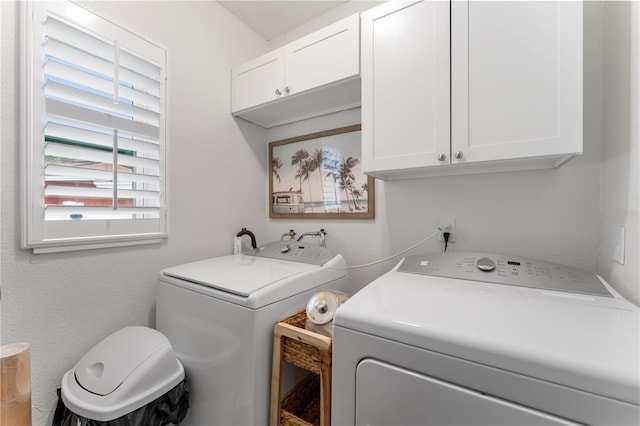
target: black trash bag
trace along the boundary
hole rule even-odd
[[[83,417],[74,413],[67,408],[61,398],[61,389],[57,388],[58,402],[54,416],[52,426],[158,426],[179,425],[186,415],[189,407],[189,392],[184,380],[162,396],[142,407],[118,418],[108,421],[99,421]]]

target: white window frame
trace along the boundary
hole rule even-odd
[[[69,1],[23,1],[21,5],[21,133],[21,184],[22,222],[21,245],[38,253],[157,243],[168,237],[167,190],[167,134],[166,123],[167,85],[166,78],[167,50],[156,43],[149,41],[111,21]],[[45,179],[44,175],[45,157],[44,123],[45,109],[43,60],[44,24],[47,14],[59,18],[72,25],[86,29],[108,40],[114,40],[143,57],[148,58],[160,68],[160,121],[159,130],[160,160],[160,196],[158,217],[153,219],[50,220],[45,220]]]

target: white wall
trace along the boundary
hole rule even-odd
[[[457,221],[457,242],[449,246],[451,251],[488,251],[517,254],[548,259],[593,271],[597,269],[598,248],[599,176],[600,141],[598,131],[600,124],[598,83],[585,75],[585,83],[596,89],[596,93],[585,93],[585,97],[594,108],[586,110],[585,154],[556,170],[551,170],[403,180],[386,182],[376,180],[376,220],[305,220],[269,219],[269,239],[276,239],[290,228],[294,228],[298,233],[326,228],[328,246],[343,253],[349,265],[358,265],[384,258],[414,244],[435,231],[440,217],[455,217]],[[271,141],[357,123],[360,118],[359,109],[268,130],[267,137]],[[351,271],[352,289],[357,290],[394,265],[399,258],[375,266]],[[410,252],[442,251],[442,244],[433,239]]]
[[[603,4],[596,2],[585,2],[584,17],[584,154],[555,170],[516,172],[405,180],[386,182],[376,181],[376,220],[269,220],[269,237],[276,238],[292,226],[298,233],[323,227],[328,231],[327,244],[345,255],[348,265],[358,265],[386,257],[414,244],[434,231],[440,217],[455,217],[457,221],[457,243],[450,245],[450,251],[490,251],[543,258],[596,272],[598,268],[600,215],[600,170],[602,158],[602,144]],[[267,130],[267,139],[272,141],[359,122],[359,109]],[[360,288],[396,263],[397,259],[373,267],[352,271],[353,289]],[[442,251],[442,244],[432,240],[412,252]],[[302,35],[316,29],[314,21],[296,30],[296,34]],[[289,41],[286,35],[270,42],[270,49]],[[623,292],[629,284],[625,281],[614,283]]]
[[[639,246],[639,174],[639,129],[640,113],[639,104],[640,92],[639,79],[640,31],[639,26],[640,2],[606,2],[604,6],[604,94],[603,159],[601,180],[601,210],[600,214],[601,244],[599,273],[618,288],[626,297],[638,304],[640,297],[640,277],[638,263],[640,257]],[[612,260],[617,240],[616,233],[620,226],[626,229],[625,260],[623,265]]]
[[[232,236],[244,225],[262,235],[265,221],[255,211],[263,211],[267,196],[263,186],[267,161],[264,130],[241,121],[236,122],[230,115],[230,67],[264,51],[266,43],[215,2],[91,2],[86,5],[165,46],[169,52],[168,75],[168,138],[170,238],[161,245],[44,255],[35,255],[19,248],[18,137],[18,3],[2,1],[2,65],[0,78],[2,90],[1,233],[2,315],[1,330],[2,344],[24,340],[32,346],[32,384],[34,425],[48,424],[62,376],[93,345],[110,333],[126,325],[154,325],[155,281],[159,270],[168,266],[232,252]]]

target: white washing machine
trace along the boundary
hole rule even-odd
[[[269,243],[252,254],[231,255],[196,262],[166,269],[160,272],[157,295],[156,328],[168,337],[185,369],[187,382],[190,392],[190,407],[182,425],[215,426],[247,426],[268,424],[269,413],[273,327],[279,320],[305,308],[307,301],[317,292],[325,289],[346,290],[348,279],[345,262],[342,256],[316,244],[289,241]]]
[[[334,426],[355,425],[391,425],[395,426],[436,425],[603,425],[640,425],[639,310],[594,274],[544,261],[505,255],[453,252],[406,257],[399,265],[354,295],[337,310],[334,322],[332,419]]]

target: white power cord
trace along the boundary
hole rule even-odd
[[[442,230],[441,228],[437,228],[439,229],[433,233],[422,240],[411,246],[395,254],[380,260],[365,264],[352,266],[348,266],[347,269],[355,269],[367,267],[375,265],[389,260],[399,256],[415,248],[436,236],[439,235]]]

